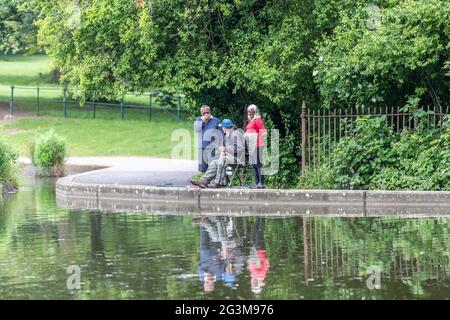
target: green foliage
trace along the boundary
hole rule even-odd
[[[450,46],[448,35],[450,31],[450,0],[406,0],[404,1],[378,1],[381,7],[379,25],[368,26],[369,14],[364,6],[356,6],[353,16],[343,18],[332,34],[326,37],[318,46],[318,53],[322,60],[316,63],[318,74],[316,81],[324,106],[369,105],[375,105],[381,102],[393,105],[404,105],[412,96],[422,103],[438,105],[440,101],[448,101],[450,84],[448,73]]]
[[[66,155],[66,150],[65,141],[51,129],[43,134],[39,134],[36,139],[34,143],[34,151],[32,156],[33,162],[36,166],[44,168],[50,168],[54,167],[63,168]]]
[[[335,187],[334,182],[336,179],[336,173],[328,164],[324,164],[324,165],[318,168],[318,170],[306,170],[305,176],[300,175],[296,187],[300,189],[332,189]]]
[[[40,17],[38,21],[40,42],[62,71],[61,81],[78,87],[82,99],[92,92],[100,98],[119,99],[126,91],[141,91],[151,87],[164,87],[180,90],[190,102],[193,114],[198,114],[198,106],[205,104],[212,105],[215,115],[231,117],[237,124],[246,119],[244,111],[247,104],[254,103],[271,118],[274,127],[281,129],[281,162],[280,174],[268,179],[270,186],[288,185],[299,172],[298,134],[289,129],[283,117],[289,115],[289,128],[299,128],[301,100],[305,100],[310,108],[361,106],[386,104],[412,107],[421,104],[439,105],[450,99],[450,43],[447,38],[450,31],[450,0],[406,0],[402,1],[380,0],[288,0],[272,1],[250,0],[184,1],[162,0],[142,1],[104,0],[81,0],[77,1],[37,0],[31,5]],[[385,146],[390,144],[389,137],[377,139],[365,155],[369,159],[353,159],[351,172],[345,172],[339,184],[359,188],[370,184],[369,177],[390,165],[393,160]],[[346,141],[350,151],[358,150],[362,144]],[[368,165],[355,163],[360,160],[370,161],[372,157],[380,157]],[[379,16],[369,10],[374,4],[380,8]],[[342,154],[341,169],[348,159]],[[357,178],[348,179],[356,174]]]
[[[374,176],[368,187],[372,189],[392,189],[396,190],[400,189],[425,190],[450,190],[450,131],[448,127],[442,135],[438,130],[431,130],[423,129],[416,131],[404,130],[400,136],[399,140],[392,144],[392,151],[397,161],[396,165],[385,169]]]
[[[333,167],[336,173],[336,187],[340,189],[360,189],[365,187],[369,183],[372,176],[390,164],[394,161],[390,146],[395,135],[392,129],[387,123],[385,117],[371,119],[368,117],[363,117],[356,120],[355,128],[352,135],[342,138],[333,153]]]
[[[395,133],[384,117],[374,118],[365,117],[357,119],[355,127],[349,136],[342,138],[333,151],[330,165],[323,165],[315,172],[300,178],[298,188],[372,189],[401,190],[450,190],[450,131],[448,125],[448,119],[442,133],[440,128],[425,128],[424,123],[420,121],[417,130],[405,129],[399,134]]]
[[[10,146],[4,142],[0,140],[0,184],[4,184],[6,187],[8,189],[17,187],[17,173],[16,162],[18,157],[16,153],[12,150]]]
[[[269,188],[280,188],[291,187],[295,185],[293,182],[299,174],[301,169],[299,161],[297,160],[301,152],[301,147],[298,143],[299,132],[293,126],[290,115],[281,112],[283,127],[285,130],[284,136],[281,136],[279,140],[279,169],[278,173],[274,175],[266,176],[266,183]],[[267,130],[275,129],[275,124],[269,119],[265,121]],[[273,151],[269,149],[269,157],[273,156]]]
[[[37,29],[34,23],[35,19],[37,18],[35,12],[26,7],[27,1],[23,0],[0,0],[0,51],[4,54],[29,53],[34,53],[39,51],[37,44]]]

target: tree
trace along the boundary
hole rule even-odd
[[[281,153],[289,156],[281,166],[287,170],[286,179],[298,172],[299,147],[295,139],[300,133],[300,107],[303,99],[310,108],[331,107],[343,108],[373,104],[404,105],[414,106],[420,103],[442,104],[449,99],[450,43],[448,39],[450,0],[214,0],[142,0],[136,1],[114,0],[81,0],[69,2],[54,0],[37,0],[35,7],[41,18],[38,22],[40,42],[62,70],[62,80],[78,87],[82,97],[119,99],[126,91],[142,91],[149,87],[170,88],[181,91],[191,102],[193,113],[198,113],[198,106],[205,104],[213,106],[217,115],[230,117],[238,124],[245,119],[245,107],[252,103],[260,107],[268,123],[282,132]]]
[[[317,48],[322,61],[317,63],[317,83],[323,105],[327,107],[361,106],[385,104],[401,106],[410,102],[426,104],[440,105],[450,98],[450,79],[449,75],[450,55],[450,0],[407,0],[403,1],[386,1],[380,12],[381,21],[378,27],[370,28],[367,22],[367,12],[360,9],[351,17],[346,18]]]
[[[37,28],[34,24],[36,17],[34,10],[29,10],[26,6],[26,1],[22,0],[0,0],[0,51],[4,53],[2,54],[33,53],[40,51],[37,45]]]

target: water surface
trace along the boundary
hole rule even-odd
[[[69,211],[56,206],[53,180],[32,180],[26,182],[19,192],[0,205],[0,299],[412,299],[448,299],[450,295],[450,218],[417,218],[379,217],[375,218],[303,217],[277,218],[251,217],[198,217],[190,215],[166,215]],[[67,289],[68,266],[80,267],[81,289]],[[379,289],[374,288],[377,278],[377,270],[381,271],[379,278]]]

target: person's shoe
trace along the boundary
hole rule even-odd
[[[200,181],[198,181],[191,179],[190,182],[192,185],[202,188],[206,188],[206,185],[204,184]]]
[[[256,189],[265,189],[265,186],[263,184],[259,183],[255,185]]]
[[[206,187],[211,188],[221,188],[222,186],[213,182],[212,182]]]

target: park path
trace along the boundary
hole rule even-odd
[[[67,157],[66,164],[67,167],[85,167],[95,171],[90,171],[74,175],[73,181],[83,183],[108,184],[133,185],[170,186],[185,186],[189,184],[189,179],[193,177],[197,172],[197,162],[189,160],[168,159],[147,157]],[[19,163],[29,165],[31,162],[30,158],[20,157]]]
[[[0,102],[0,125],[5,125],[13,123],[15,119],[31,117],[35,115],[35,112],[32,110],[21,110],[23,109],[18,110],[14,110],[14,114],[12,118],[9,117],[9,104],[4,102]]]

